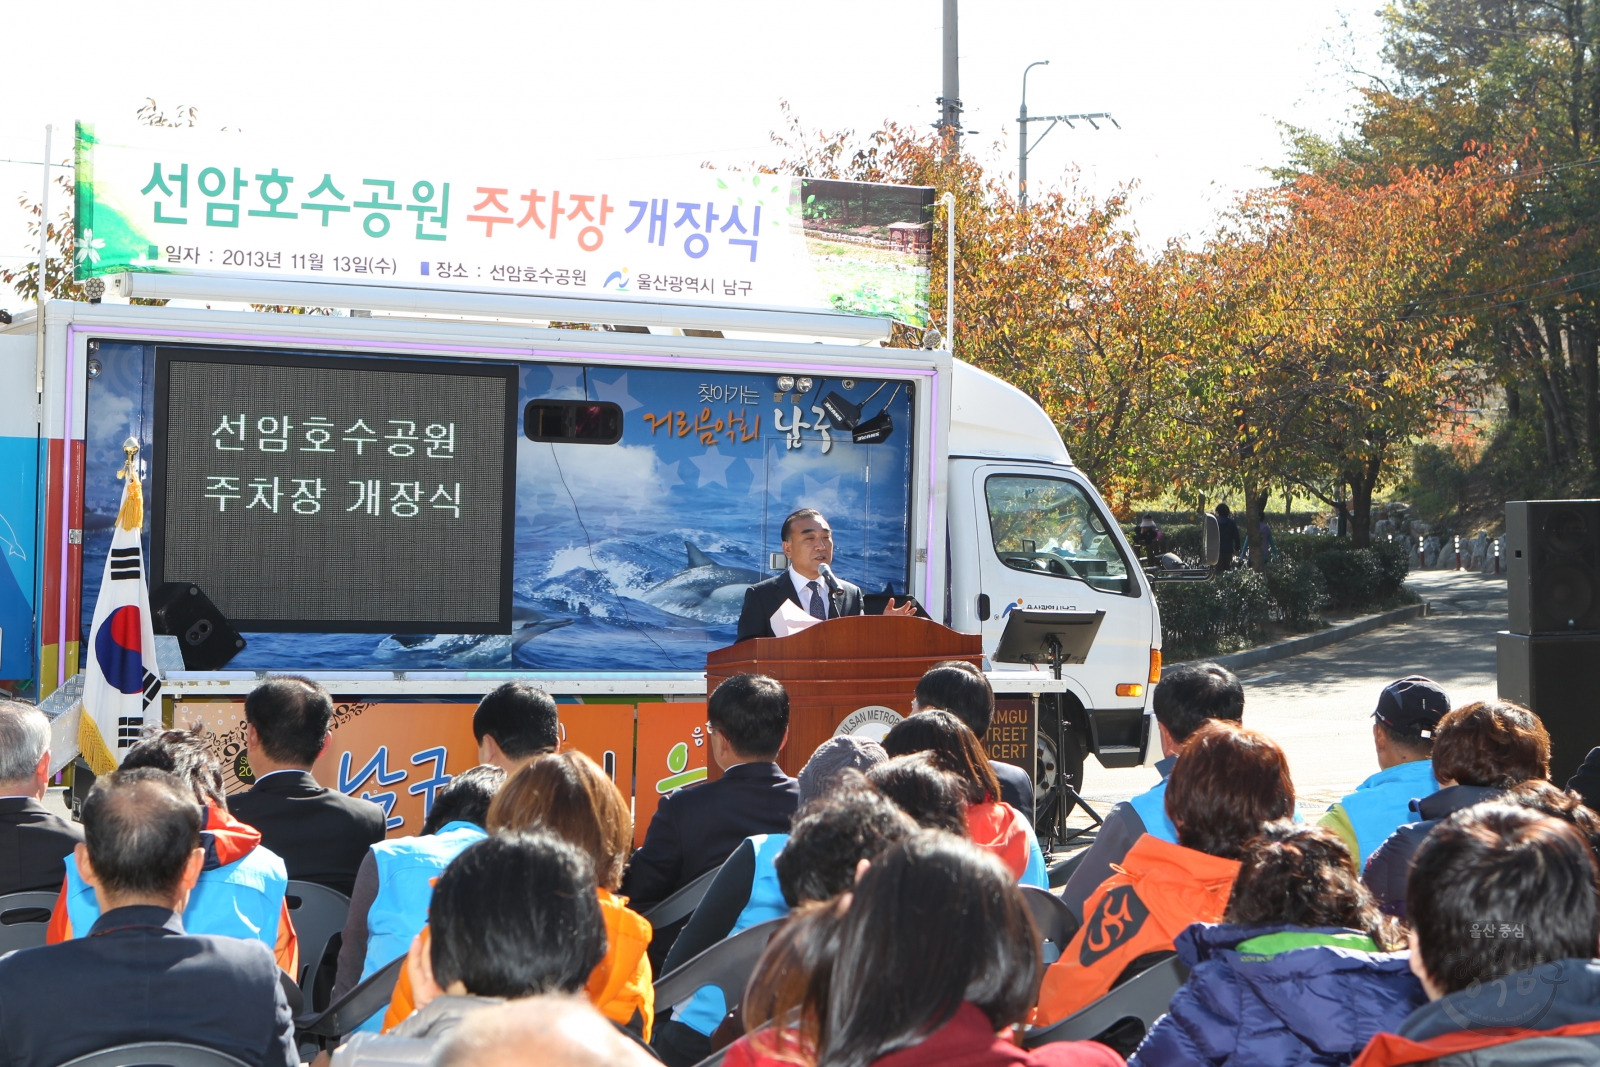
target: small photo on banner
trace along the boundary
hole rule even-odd
[[[686,703],[662,702],[638,704],[637,747],[637,790],[634,809],[635,845],[641,845],[662,796],[674,790],[706,780],[709,755],[708,737],[705,730],[707,706],[704,702]]]

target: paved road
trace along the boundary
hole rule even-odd
[[[1370,716],[1380,689],[1395,678],[1420,673],[1440,682],[1455,704],[1496,696],[1495,631],[1506,627],[1506,580],[1463,572],[1417,572],[1408,584],[1430,602],[1430,614],[1413,622],[1381,629],[1326,648],[1258,666],[1241,673],[1246,689],[1245,724],[1273,736],[1288,753],[1303,816],[1320,815],[1329,805],[1378,768],[1372,746]],[[1086,769],[1084,794],[1099,811],[1146,788],[1159,777],[1151,766],[1108,771],[1091,758]]]

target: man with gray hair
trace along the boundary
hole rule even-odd
[[[466,1018],[435,1062],[441,1067],[518,1067],[535,1061],[545,1067],[646,1067],[658,1063],[580,996],[549,994],[512,1001],[504,1005],[479,1011]]]
[[[0,956],[0,1063],[8,1067],[55,1067],[89,1053],[135,1042],[187,1042],[227,1054],[251,1067],[300,1067],[293,1036],[293,1020],[273,952],[259,941],[230,936],[187,934],[181,918],[208,855],[200,836],[204,811],[189,784],[164,771],[147,767],[121,770],[98,779],[81,807],[86,842],[78,846],[72,863],[94,892],[101,914],[84,936],[57,944],[22,949]]]
[[[48,786],[50,762],[48,718],[34,706],[0,698],[0,895],[29,891],[58,891],[65,877],[65,859],[84,838],[81,828],[47,810],[42,803]]]

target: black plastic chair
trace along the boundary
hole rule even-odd
[[[292,880],[287,883],[285,899],[299,941],[300,963],[297,983],[307,1004],[311,1002],[317,973],[331,939],[343,930],[348,915],[350,900],[345,895],[316,883]]]
[[[84,1055],[67,1062],[61,1067],[247,1067],[243,1060],[203,1046],[173,1042],[141,1042],[118,1046]]]
[[[721,869],[720,865],[690,882],[650,909],[642,913],[642,917],[649,921],[654,929],[660,930],[692,915]]]
[[[372,1015],[384,1011],[390,1002],[402,968],[406,965],[407,955],[401,955],[371,975],[322,1012],[303,1015],[295,1020],[297,1042],[304,1038],[310,1038],[321,1047],[330,1047],[355,1030]]]
[[[1088,852],[1089,848],[1085,847],[1077,850],[1073,855],[1058,863],[1053,864],[1048,867],[1048,878],[1051,888],[1057,888],[1064,887],[1081,864]]]
[[[1189,973],[1176,956],[1171,956],[1140,973],[1068,1017],[1050,1026],[1030,1029],[1024,1036],[1023,1047],[1031,1049],[1057,1041],[1092,1040],[1132,1020],[1146,1033],[1159,1017],[1167,1012],[1172,998],[1185,982]]]
[[[45,945],[50,914],[57,898],[57,893],[45,891],[9,893],[0,897],[0,954],[14,950]]]
[[[1048,891],[1032,886],[1021,886],[1020,888],[1042,938],[1055,947],[1057,957],[1066,950],[1067,946],[1081,925],[1078,919],[1060,897]]]
[[[684,1001],[702,986],[715,986],[721,989],[728,1011],[740,1003],[746,985],[771,936],[788,919],[778,918],[749,927],[711,946],[654,983],[654,1003],[663,1008]]]

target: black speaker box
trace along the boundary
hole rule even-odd
[[[1535,636],[1503,632],[1497,634],[1498,691],[1501,698],[1527,706],[1540,717],[1551,738],[1551,780],[1562,789],[1590,750],[1600,744],[1600,687],[1595,684],[1594,671],[1600,660],[1600,635],[1567,635]]]
[[[247,643],[198,586],[187,582],[166,582],[151,594],[153,629],[157,634],[177,636],[185,669],[193,671],[214,671],[223,668]]]
[[[1586,633],[1600,633],[1600,499],[1552,501],[1514,501],[1506,503],[1506,541],[1509,631],[1528,635]]]

